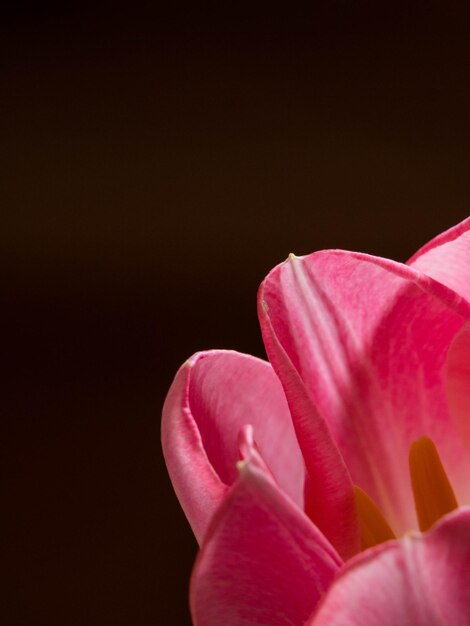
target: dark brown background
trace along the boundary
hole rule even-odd
[[[0,114],[2,327],[5,362],[2,421],[2,493],[7,603],[1,602],[1,624],[63,626],[187,624],[187,583],[196,547],[167,479],[159,443],[160,412],[165,393],[179,364],[198,348],[227,347],[262,355],[255,304],[257,286],[267,271],[291,251],[302,254],[324,247],[352,248],[403,260],[428,238],[468,215],[469,112],[467,17],[455,2],[437,9],[430,4],[332,1],[277,14],[272,7],[228,2],[181,5],[162,11],[151,3],[68,4],[64,7],[19,5],[1,18]]]

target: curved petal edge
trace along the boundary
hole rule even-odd
[[[214,350],[194,354],[178,371],[164,404],[162,423],[162,444],[167,467],[177,495],[199,543],[212,516],[224,497],[228,488],[237,478],[236,463],[244,453],[240,448],[240,436],[247,433],[255,440],[261,456],[280,487],[301,507],[303,502],[304,463],[295,435],[287,403],[281,385],[270,364],[252,356],[228,350]]]
[[[434,238],[414,254],[408,262],[409,265],[447,286],[470,302],[470,217]]]

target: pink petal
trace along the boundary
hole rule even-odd
[[[214,517],[206,535],[193,572],[191,583],[191,609],[195,626],[302,626],[330,584],[335,573],[341,565],[341,560],[329,543],[312,523],[263,472],[249,462],[241,462],[240,476]]]
[[[211,517],[225,495],[228,487],[237,478],[236,463],[240,457],[238,438],[241,427],[249,424],[253,426],[256,442],[267,465],[280,486],[301,506],[303,501],[304,464],[295,436],[288,407],[280,384],[270,365],[266,362],[251,356],[229,351],[213,351],[196,353],[180,368],[170,389],[163,409],[162,432],[162,445],[168,469],[177,495],[199,542]]]
[[[470,301],[470,218],[467,219],[433,239],[419,250],[408,262],[412,266],[452,289]]]
[[[305,509],[309,516],[335,547],[343,558],[347,559],[357,553],[360,547],[358,527],[351,478],[340,453],[325,421],[319,414],[307,392],[306,387],[277,337],[266,309],[263,297],[263,284],[260,290],[260,301],[259,316],[267,353],[281,377],[302,451],[305,459],[308,474],[305,487]]]
[[[444,286],[404,265],[366,255],[339,251],[325,251],[299,258],[293,257],[273,270],[260,288],[260,316],[264,340],[269,357],[285,388],[311,481],[328,481],[328,476],[310,472],[312,451],[310,441],[324,435],[317,412],[313,410],[309,417],[306,399],[302,400],[302,420],[300,424],[294,406],[297,400],[290,390],[292,380],[300,377],[307,396],[327,422],[354,481],[378,503],[396,534],[417,526],[408,473],[408,455],[412,440],[426,434],[434,440],[456,489],[462,486],[462,479],[470,469],[470,463],[449,416],[444,384],[444,368],[446,351],[453,337],[470,313],[468,304]]]
[[[450,411],[457,429],[467,448],[470,448],[470,325],[468,322],[457,335],[452,343],[448,353],[447,362],[447,388],[449,405]]]
[[[470,624],[470,509],[461,509],[445,518],[428,533],[423,535],[410,535],[397,542],[391,542],[363,554],[348,564],[336,580],[315,615],[307,622],[306,626],[395,626],[402,625],[425,626],[462,626]]]

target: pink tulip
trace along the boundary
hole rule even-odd
[[[232,351],[214,350],[195,354],[179,370],[166,399],[163,413],[162,436],[164,454],[175,490],[201,547],[191,579],[191,610],[195,626],[313,626],[470,624],[470,379],[470,256],[470,218],[426,244],[406,265],[363,254],[332,250],[289,259],[272,270],[260,287],[258,303],[262,333],[270,363]]]

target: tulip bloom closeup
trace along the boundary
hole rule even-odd
[[[233,351],[213,350],[195,354],[180,368],[169,391],[163,411],[162,440],[166,462],[176,492],[201,548],[191,578],[190,601],[194,626],[372,626],[470,624],[470,260],[470,218],[427,243],[405,264],[354,252],[328,250],[289,259],[272,270],[260,286],[258,297],[259,320],[269,362]]]

